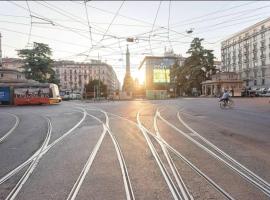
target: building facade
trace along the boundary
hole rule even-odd
[[[22,72],[23,70],[22,65],[23,67],[23,63],[22,59],[16,58],[6,58],[8,57],[2,59],[2,67],[6,69],[15,70]]]
[[[174,83],[174,77],[171,77],[171,70],[174,64],[176,63],[181,66],[183,65],[185,58],[179,55],[177,55],[172,52],[166,52],[165,51],[164,56],[146,56],[141,63],[139,67],[140,70],[144,70],[145,74],[145,84],[146,90],[152,90],[169,89],[168,87],[172,86]]]
[[[107,85],[108,93],[109,94],[113,93],[120,88],[120,84],[118,80],[115,72],[111,66],[105,63],[98,61],[92,60],[91,63],[83,63],[71,61],[55,61],[53,65],[53,69],[55,70],[57,78],[60,80],[60,89],[63,91],[67,90],[83,94],[86,83],[87,84],[93,80],[98,80],[100,79],[103,83]]]
[[[270,87],[270,17],[264,20],[235,34],[221,43],[221,54],[222,64],[221,71],[229,71],[236,72],[239,76],[240,79],[244,81],[244,86],[248,88],[261,88]]]
[[[108,90],[108,94],[112,93],[115,91],[120,89],[120,83],[114,70],[109,64],[102,62],[98,60],[93,60],[89,63],[83,63],[79,62],[69,61],[61,60],[63,61],[54,61],[53,65],[53,69],[55,72],[57,77],[60,82],[59,87],[60,85],[60,90],[64,91],[66,90],[75,92],[80,93],[84,93],[84,86],[92,80],[99,80],[99,76],[102,82],[107,85]],[[2,67],[4,68],[2,69],[15,70],[22,72],[23,68],[22,69],[23,64],[22,60],[18,58],[3,58]]]
[[[219,73],[214,74],[216,75],[212,75],[212,79],[211,80],[207,80],[203,82],[202,83],[202,95],[207,96],[219,96],[226,90],[230,91],[232,94],[232,96],[241,96],[241,93],[243,82],[244,81],[240,80],[238,74],[235,72],[221,72]]]

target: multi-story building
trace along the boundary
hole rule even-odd
[[[221,43],[222,71],[232,71],[238,73],[239,77],[243,80],[246,87],[270,87],[270,18],[268,18],[235,34],[227,39]]]
[[[174,77],[171,77],[171,73],[170,72],[172,68],[172,66],[176,63],[181,66],[183,65],[185,58],[179,55],[177,55],[172,52],[166,52],[165,51],[164,56],[146,56],[141,63],[139,67],[139,70],[144,70],[145,72],[145,84],[146,90],[153,90],[166,87],[172,85],[174,82]]]
[[[55,70],[57,78],[60,80],[60,90],[71,90],[75,92],[84,93],[84,86],[93,80],[101,80],[106,86],[107,84],[108,94],[112,93],[120,88],[120,84],[115,73],[115,72],[111,66],[107,64],[100,61],[92,60],[91,63],[82,63],[71,61],[55,61],[53,69]]]
[[[89,83],[89,81],[96,79],[98,81],[100,73],[100,79],[103,83],[107,85],[109,95],[115,91],[120,89],[120,83],[114,70],[111,66],[106,63],[100,62],[102,61],[92,60],[91,63],[83,63],[71,61],[55,61],[53,64],[53,68],[56,73],[57,78],[60,80],[60,90],[67,90],[82,93],[84,90],[84,86]],[[21,68],[23,64],[22,60],[18,58],[3,58],[2,66],[4,69],[15,70],[22,72],[23,68]]]
[[[15,70],[22,72],[23,70],[22,65],[23,67],[23,63],[22,59],[16,58],[6,58],[8,57],[2,59],[2,67],[6,69]]]

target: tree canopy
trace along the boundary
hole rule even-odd
[[[52,65],[53,61],[51,58],[52,52],[49,46],[46,44],[34,42],[33,47],[32,49],[24,49],[18,50],[18,56],[22,58],[24,63],[23,67],[26,78],[35,80],[43,83],[46,82],[59,84],[59,80],[56,79],[54,70],[52,69]]]
[[[99,80],[93,80],[91,81],[86,85],[85,86],[86,92],[88,93],[92,93],[96,92],[97,95],[97,89],[99,85]],[[100,83],[100,95],[106,97],[107,97],[107,85],[105,85],[101,80]]]
[[[203,39],[199,38],[194,38],[187,53],[188,54],[190,54],[190,56],[186,58],[186,59],[183,66],[179,66],[178,64],[175,64],[172,69],[172,76],[176,77],[176,82],[179,88],[187,94],[191,94],[192,90],[192,88],[196,88],[198,92],[199,91],[201,90],[201,85],[202,84],[200,83],[211,77],[208,75],[215,73],[214,59],[213,50],[209,50],[204,48],[202,44]]]

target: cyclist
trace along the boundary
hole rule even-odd
[[[223,94],[221,98],[220,97],[220,101],[224,101],[227,105],[230,97],[230,95],[227,89],[225,89]]]

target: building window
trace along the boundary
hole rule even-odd
[[[262,79],[262,85],[266,84],[265,83],[265,79]]]
[[[4,77],[4,75],[2,72],[0,77],[2,77],[0,78]]]
[[[257,86],[257,80],[254,80],[254,86]]]
[[[21,79],[21,75],[17,75],[17,79]]]
[[[262,62],[262,66],[265,66],[265,60],[260,61]]]

